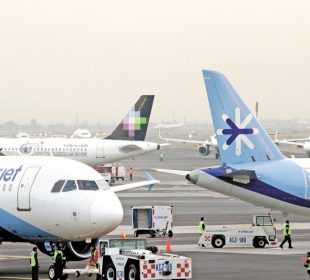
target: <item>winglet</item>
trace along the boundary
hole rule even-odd
[[[150,174],[151,173],[146,172],[145,171],[145,176],[147,180],[148,181],[152,181],[156,179]],[[148,191],[150,192],[151,191],[154,184],[150,184],[148,187]]]

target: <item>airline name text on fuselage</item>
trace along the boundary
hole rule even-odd
[[[2,180],[6,182],[11,180],[11,182],[13,182],[18,174],[18,173],[22,171],[22,167],[24,166],[21,166],[17,168],[0,168],[0,181],[2,181]]]

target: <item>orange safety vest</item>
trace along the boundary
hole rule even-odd
[[[91,251],[91,256],[89,261],[88,264],[88,265],[95,266],[97,265],[99,257],[99,252],[97,248],[92,252]]]

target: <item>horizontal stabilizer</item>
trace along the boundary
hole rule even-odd
[[[126,145],[120,148],[120,151],[128,153],[131,152],[143,149],[137,145],[133,144],[128,144],[130,145]]]
[[[235,171],[234,171],[229,168],[227,168],[226,171],[227,173],[219,177],[231,178],[234,182],[238,182],[243,184],[247,184],[250,183],[250,180],[258,179],[257,178],[255,171],[251,170],[247,170],[243,169]]]
[[[174,170],[167,169],[152,169],[158,172],[172,174],[178,175],[185,176],[191,172],[191,171]]]

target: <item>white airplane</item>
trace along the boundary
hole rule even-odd
[[[146,181],[118,186],[111,188],[99,174],[92,168],[82,163],[70,159],[51,157],[8,157],[2,156],[0,161],[0,242],[30,242],[36,244],[43,253],[49,254],[51,250],[51,242],[58,242],[63,241],[65,245],[65,254],[68,260],[77,260],[84,259],[90,256],[90,246],[98,241],[99,237],[112,231],[122,222],[123,214],[123,208],[115,193],[124,190],[153,184],[160,181],[152,179]]]
[[[218,145],[221,161],[221,166],[205,167],[190,171],[160,170],[164,172],[182,175],[186,175],[186,179],[197,185],[226,195],[233,196],[245,201],[270,209],[276,209],[285,214],[291,213],[310,217],[310,158],[290,159],[285,157],[274,143],[256,118],[247,107],[224,75],[216,71],[203,70],[203,75],[212,116],[214,128],[217,135]]]
[[[104,139],[92,138],[85,139],[57,138],[0,138],[0,150],[3,155],[21,155],[44,156],[53,156],[70,158],[84,163],[91,166],[95,166],[137,156],[142,154],[160,149],[160,145],[156,143],[144,141],[149,121],[154,98],[154,95],[142,95],[134,106],[110,135]]]
[[[203,141],[203,140],[186,139],[170,138],[165,137],[161,136],[161,132],[159,130],[159,138],[164,140],[168,142],[173,142],[182,143],[187,144],[185,143],[195,144],[199,145],[198,151],[201,156],[206,156],[210,154],[211,152],[211,148],[212,148],[216,151],[215,156],[217,160],[219,157],[219,152],[217,146],[217,140],[215,135],[210,136],[210,141],[208,140]]]
[[[302,148],[304,149],[308,156],[309,158],[310,156],[310,137],[306,138],[292,139],[284,139],[280,140],[276,138],[278,137],[276,136],[274,142],[276,144],[280,144],[289,145],[297,147]],[[275,134],[277,135],[277,133]]]

